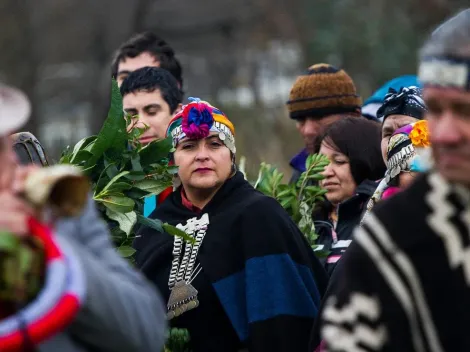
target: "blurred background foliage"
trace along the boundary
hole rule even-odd
[[[0,48],[0,81],[15,85],[26,91],[33,103],[33,117],[27,129],[36,134],[52,158],[57,159],[64,147],[98,131],[106,116],[109,100],[110,63],[114,50],[134,33],[150,29],[171,44],[183,66],[185,96],[198,96],[220,107],[236,124],[239,155],[247,156],[247,172],[255,177],[261,160],[273,164],[289,175],[288,159],[303,146],[292,122],[288,117],[285,106],[290,87],[296,76],[313,63],[326,62],[343,68],[352,76],[364,100],[386,81],[399,75],[415,73],[417,49],[432,29],[447,17],[468,5],[468,0],[273,0],[201,0],[195,1],[186,0],[0,0]]]

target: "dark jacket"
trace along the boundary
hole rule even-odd
[[[336,264],[351,242],[352,233],[354,229],[359,223],[366,209],[367,202],[374,192],[378,184],[376,181],[364,180],[356,189],[355,195],[350,198],[339,205],[338,210],[338,220],[335,231],[333,228],[333,224],[329,218],[330,213],[333,208],[331,204],[327,202],[317,211],[314,214],[314,219],[316,230],[319,235],[317,242],[321,250],[329,252],[329,256],[322,261],[328,274],[331,274]]]
[[[308,346],[309,334],[317,314],[321,299],[327,283],[326,273],[307,243],[303,235],[277,201],[256,191],[244,178],[240,172],[228,180],[199,214],[183,206],[180,189],[170,195],[151,216],[173,225],[193,222],[208,213],[209,224],[205,230],[205,236],[197,254],[195,266],[200,263],[202,270],[191,283],[198,292],[199,306],[170,321],[172,326],[189,329],[193,351],[219,351],[234,352],[246,348],[250,351],[305,351]],[[170,293],[168,283],[170,268],[173,259],[174,237],[142,227],[133,245],[137,251],[136,262],[146,276],[154,282],[168,301]]]
[[[335,289],[338,284],[337,280],[344,268],[343,261],[347,254],[346,250],[351,242],[353,231],[359,223],[366,209],[367,202],[374,192],[379,183],[378,181],[374,181],[366,180],[357,187],[355,195],[340,205],[338,213],[338,221],[336,231],[339,240],[344,241],[345,247],[341,246],[331,249],[331,253],[329,257],[337,258],[334,263],[325,263],[326,268],[330,277],[328,284],[327,290],[324,296],[320,310],[320,315],[323,310],[325,301]],[[328,225],[322,224],[318,224],[316,228],[320,235],[318,243],[330,248],[333,244],[332,235],[332,226],[331,221],[327,220]],[[316,320],[312,330],[309,351],[314,351],[320,343],[320,322]],[[325,221],[323,216],[322,221]]]

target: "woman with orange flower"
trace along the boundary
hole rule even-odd
[[[414,181],[418,174],[426,171],[430,168],[432,161],[427,121],[422,120],[415,123],[407,125],[394,132],[390,139],[387,150],[387,171],[385,177],[380,183],[376,191],[367,206],[367,210],[361,222],[362,223],[373,207],[378,200],[386,199],[407,187]]]
[[[387,171],[367,205],[367,210],[361,222],[362,222],[377,202],[394,194],[406,187],[414,180],[416,172],[420,172],[424,167],[424,160],[414,160],[416,153],[416,148],[426,148],[430,146],[427,128],[427,122],[423,120],[426,109],[422,96],[421,90],[417,87],[404,87],[397,91],[390,89],[383,104],[379,109],[377,113],[378,117],[383,118],[382,135],[382,153],[387,166]],[[426,160],[430,159],[427,151],[420,151],[420,154],[424,152]],[[401,124],[389,124],[391,120],[401,121]],[[414,167],[411,163],[415,163]]]

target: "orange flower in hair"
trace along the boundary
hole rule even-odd
[[[425,147],[429,147],[430,145],[429,135],[427,122],[426,120],[422,120],[417,122],[413,125],[413,128],[409,135],[409,136],[414,147],[422,148]]]

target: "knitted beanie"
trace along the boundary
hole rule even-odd
[[[356,93],[356,88],[350,76],[344,70],[340,70],[328,64],[317,64],[309,67],[307,72],[297,78],[290,92],[289,100],[287,104],[291,119],[302,119],[308,117],[313,117],[320,118],[327,115],[342,113],[360,113],[362,104],[362,98]]]

